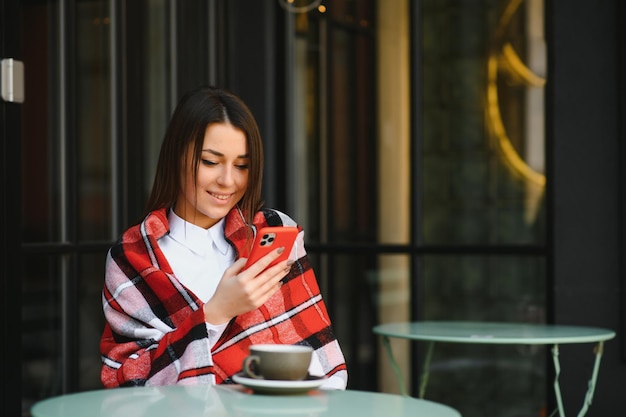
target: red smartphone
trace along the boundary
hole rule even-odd
[[[284,250],[268,267],[272,266],[288,258],[298,234],[298,227],[279,226],[277,227],[264,227],[257,231],[256,237],[254,243],[247,261],[244,270],[264,256],[273,250],[280,247],[284,247]]]

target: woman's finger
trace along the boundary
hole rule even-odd
[[[262,273],[266,269],[284,252],[285,248],[284,247],[280,247],[273,250],[266,255],[261,258],[256,262],[248,267],[243,273],[248,273],[248,275],[256,276]]]

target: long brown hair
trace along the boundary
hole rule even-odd
[[[202,150],[206,128],[212,123],[228,123],[244,132],[247,142],[247,151],[249,156],[248,181],[246,192],[238,204],[248,224],[252,224],[252,218],[262,205],[261,194],[263,163],[263,148],[259,129],[255,119],[248,107],[240,98],[226,90],[207,86],[203,86],[187,92],[179,102],[168,125],[161,148],[152,190],[146,206],[146,213],[159,209],[172,207],[180,194],[182,185],[181,176],[188,168],[186,155],[189,148],[193,148],[192,173],[195,181]]]

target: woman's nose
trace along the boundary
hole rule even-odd
[[[233,183],[234,179],[233,175],[232,168],[228,167],[224,167],[220,173],[218,177],[218,183],[222,185],[230,185]]]

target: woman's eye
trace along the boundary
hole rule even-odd
[[[204,159],[201,160],[201,161],[203,165],[208,166],[213,166],[218,164],[216,162]]]
[[[247,170],[248,168],[248,164],[239,164],[234,166],[237,166],[235,167],[241,170]]]

